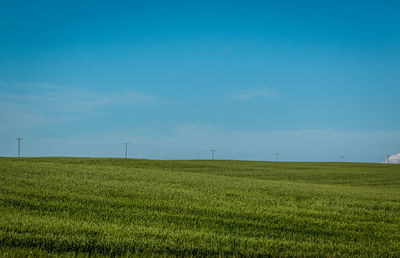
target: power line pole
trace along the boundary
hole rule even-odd
[[[18,142],[18,157],[20,157],[20,143],[22,138],[17,138]]]
[[[276,161],[279,161],[279,153],[276,153]]]
[[[341,156],[341,162],[343,162],[344,158],[344,156]]]
[[[210,150],[212,153],[212,160],[214,160],[214,154],[216,150]]]
[[[387,164],[390,164],[390,154],[388,154],[387,157]]]
[[[125,145],[125,158],[128,158],[128,147],[129,143],[124,143]]]

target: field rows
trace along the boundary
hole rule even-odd
[[[380,164],[322,163],[284,163],[221,161],[161,161],[106,159],[62,158],[0,158],[0,251],[4,255],[17,255],[33,253],[39,255],[71,254],[122,255],[158,254],[175,255],[222,255],[257,256],[274,255],[305,256],[309,255],[332,256],[399,256],[400,245],[400,166]]]

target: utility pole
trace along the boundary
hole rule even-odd
[[[129,143],[124,143],[125,145],[125,158],[128,158],[128,147]]]
[[[343,162],[344,158],[344,156],[341,156],[341,162]]]
[[[276,153],[276,161],[279,161],[279,153]]]
[[[210,150],[212,153],[212,160],[214,160],[214,154],[216,150]]]
[[[388,154],[387,157],[387,164],[390,164],[390,154]]]
[[[17,138],[18,142],[18,157],[20,157],[20,143],[22,138]]]

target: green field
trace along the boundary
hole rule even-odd
[[[256,256],[400,256],[400,165],[349,163],[290,163],[235,161],[160,161],[125,159],[64,158],[0,158],[0,256],[84,255],[121,255]]]

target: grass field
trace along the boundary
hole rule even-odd
[[[33,256],[56,255],[62,256],[83,255],[124,255],[265,256],[400,256],[400,165],[348,163],[290,163],[231,161],[158,161],[125,159],[62,158],[0,158],[0,256]]]

